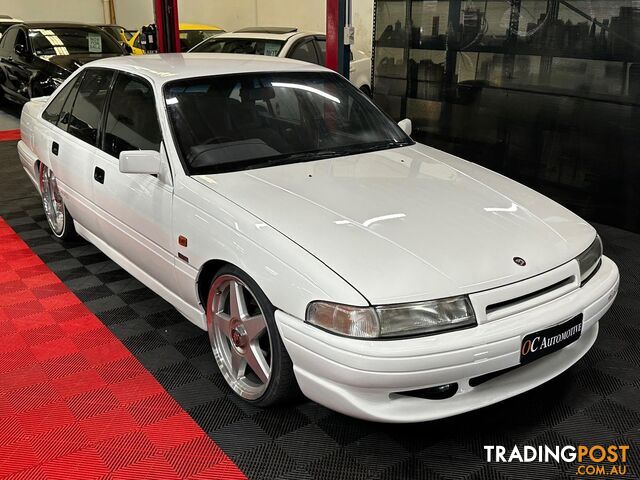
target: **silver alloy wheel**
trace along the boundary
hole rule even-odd
[[[255,296],[243,281],[234,275],[224,274],[215,279],[209,292],[207,310],[207,323],[209,336],[214,355],[220,370],[230,387],[241,397],[248,400],[260,399],[268,387],[272,370],[272,349],[271,340],[265,316]]]
[[[45,214],[48,222],[53,232],[57,236],[62,235],[65,225],[65,217],[64,204],[59,191],[54,173],[45,165],[41,165],[40,170],[40,176],[39,180]]]

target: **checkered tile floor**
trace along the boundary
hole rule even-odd
[[[182,318],[170,305],[155,295],[86,242],[60,244],[49,233],[39,199],[29,187],[26,175],[16,167],[15,142],[0,143],[0,215],[104,324],[108,327],[250,479],[331,480],[372,479],[508,479],[575,478],[575,465],[485,463],[483,445],[598,444],[618,443],[631,445],[630,478],[640,477],[640,268],[640,236],[608,227],[598,227],[606,246],[606,253],[619,264],[622,279],[618,300],[602,320],[600,336],[591,352],[569,371],[544,386],[497,405],[450,419],[415,425],[381,425],[348,418],[308,401],[291,406],[266,410],[257,409],[233,398],[216,369],[205,333]]]

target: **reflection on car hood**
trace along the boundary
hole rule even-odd
[[[572,259],[588,247],[595,235],[594,229],[580,218],[554,202],[526,187],[483,168],[420,144],[414,146],[332,159],[216,175],[197,177],[199,181],[235,202],[303,247],[348,281],[373,304],[397,303],[445,297],[488,289],[525,279],[558,266]],[[526,266],[515,265],[515,256],[526,259]]]
[[[71,73],[85,64],[95,60],[119,56],[119,54],[90,54],[85,54],[56,55],[48,56],[39,57]]]

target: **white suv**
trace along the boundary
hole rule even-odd
[[[323,33],[299,32],[297,28],[289,27],[249,27],[230,33],[226,33],[209,38],[192,48],[189,52],[257,54],[269,56],[291,58],[324,66],[326,53],[326,37]],[[350,79],[352,83],[369,96],[371,96],[371,58],[365,52],[357,50],[351,50]]]

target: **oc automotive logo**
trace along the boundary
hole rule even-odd
[[[519,257],[513,257],[513,261],[519,266],[523,267],[526,265],[526,261],[523,258]]]

